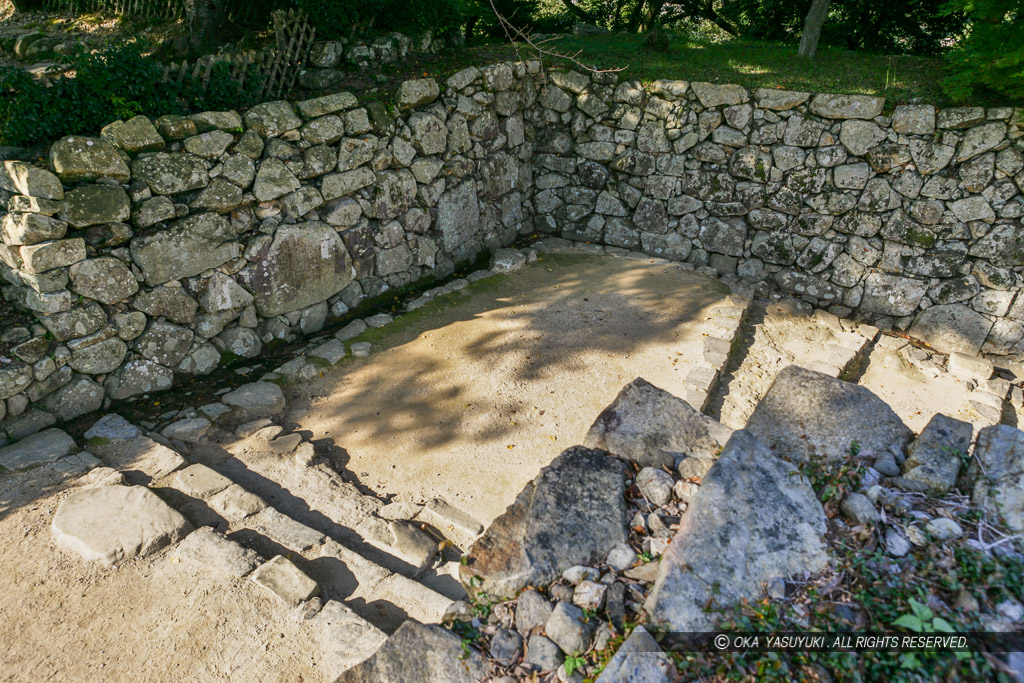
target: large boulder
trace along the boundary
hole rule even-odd
[[[436,81],[430,78],[408,80],[401,83],[396,94],[396,103],[400,112],[424,106],[436,100],[440,93],[439,87]]]
[[[404,683],[408,681],[430,681],[434,683],[475,683],[487,677],[488,670],[481,655],[473,648],[464,649],[460,637],[441,626],[422,624],[410,619],[404,622],[392,636],[368,659],[346,671],[336,679],[334,683]]]
[[[782,458],[797,462],[805,462],[813,460],[840,461],[849,457],[852,445],[855,441],[863,450],[879,453],[896,451],[901,454],[913,434],[889,406],[867,389],[802,367],[789,366],[780,373],[749,419],[746,430]]]
[[[0,170],[0,188],[12,193],[31,197],[54,200],[59,200],[63,198],[63,186],[60,180],[52,173],[46,170],[21,161],[4,161]]]
[[[471,593],[484,592],[492,596],[513,597],[526,585],[544,585],[556,579],[569,567],[593,562],[603,558],[611,547],[626,540],[625,498],[625,468],[622,462],[601,452],[580,447],[573,447],[563,452],[525,487],[505,513],[498,517],[470,549],[467,563],[460,568],[461,581]]]
[[[290,104],[285,101],[274,101],[260,104],[253,107],[244,116],[245,129],[253,131],[265,138],[279,136],[285,132],[299,128],[302,124],[302,119],[296,115]]]
[[[186,153],[160,153],[137,158],[132,164],[132,178],[145,182],[153,193],[159,195],[170,195],[203,188],[209,183],[209,163],[199,157]]]
[[[730,608],[745,600],[754,601],[762,595],[765,582],[824,569],[828,561],[825,537],[826,515],[807,479],[791,464],[777,458],[747,431],[736,431],[713,467],[708,471],[680,523],[679,529],[661,560],[657,579],[645,607],[655,624],[671,630],[688,632],[712,630],[719,616],[708,608]]]
[[[684,401],[638,377],[623,388],[612,404],[603,410],[586,435],[584,442],[586,447],[606,450],[620,457],[635,461],[643,467],[674,466],[674,453],[701,458],[713,458],[728,440],[731,430],[709,417],[703,415]]]
[[[344,244],[333,227],[321,222],[307,222],[300,225],[285,225],[278,229],[271,245],[262,256],[239,273],[237,278],[254,296],[257,309],[262,316],[271,317],[302,309],[325,300],[337,293],[353,280],[354,270]]]
[[[955,352],[977,355],[991,330],[993,323],[982,314],[963,304],[947,304],[928,307],[918,315],[910,329],[911,336],[927,343],[938,351],[947,354]]]
[[[228,220],[222,216],[206,213],[188,217],[170,226],[166,230],[134,239],[131,246],[133,260],[141,268],[147,283],[151,286],[200,274],[205,270],[217,267],[238,255],[239,245],[235,242],[236,234]]]
[[[471,236],[479,229],[480,219],[480,206],[477,195],[475,183],[471,180],[464,182],[445,192],[438,201],[437,228],[441,233],[442,243],[445,250],[450,251],[466,243]]]
[[[972,462],[967,474],[974,502],[987,512],[1003,522],[1014,532],[1024,531],[1024,432],[1008,425],[996,425],[982,429],[979,433]]]
[[[89,561],[98,561],[107,566],[137,556],[145,556],[185,537],[193,529],[189,522],[146,487],[117,485],[86,488],[76,491],[62,501],[52,521],[51,528],[55,540],[59,546],[77,553]]]
[[[940,414],[935,414],[918,437],[909,447],[903,469],[905,478],[923,484],[934,494],[940,495],[946,493],[956,484],[963,459],[969,450],[974,427],[969,423]]]
[[[105,390],[112,399],[119,400],[140,394],[163,390],[170,388],[173,382],[173,373],[171,369],[149,360],[143,359],[137,359],[129,361],[109,376],[105,383]]]
[[[131,176],[128,166],[121,154],[109,143],[101,139],[77,136],[72,136],[61,139],[50,147],[50,165],[63,182],[78,182],[95,180],[99,178],[108,178],[121,182],[127,182]]]
[[[139,288],[135,277],[124,263],[113,257],[100,257],[81,261],[72,265],[69,270],[71,289],[76,293],[104,304],[109,305],[124,300],[137,292]]]
[[[0,468],[10,470],[21,469],[55,461],[76,451],[77,447],[75,441],[65,432],[56,428],[51,428],[28,436],[14,444],[0,449]]]

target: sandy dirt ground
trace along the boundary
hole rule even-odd
[[[321,681],[312,653],[316,652],[308,625],[290,617],[286,606],[247,579],[236,579],[208,574],[189,562],[177,560],[173,548],[111,568],[88,563],[54,546],[48,527],[58,503],[70,490],[49,467],[0,476],[0,572],[4,585],[0,600],[0,680],[24,682],[49,681]]]
[[[369,489],[404,500],[421,500],[441,495],[487,525],[508,506],[523,487],[562,450],[580,443],[596,417],[626,384],[639,376],[670,392],[684,396],[686,375],[700,355],[710,309],[730,293],[722,283],[675,266],[653,265],[648,261],[598,256],[550,256],[512,276],[479,282],[464,293],[457,307],[433,308],[410,324],[387,333],[375,346],[383,349],[367,358],[344,364],[308,387],[310,406],[297,412],[295,421],[315,439],[330,438],[348,453],[348,467]]]

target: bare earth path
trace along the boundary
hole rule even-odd
[[[651,265],[649,260],[552,255],[510,277],[478,283],[461,303],[394,331],[378,343],[387,349],[339,367],[309,387],[310,410],[295,417],[301,429],[313,432],[313,439],[330,438],[350,456],[348,467],[369,487],[407,501],[441,495],[487,524],[505,509],[524,486],[565,447],[580,443],[595,417],[627,383],[639,376],[670,392],[686,396],[686,376],[700,358],[711,312],[730,293],[726,285],[674,265]]]

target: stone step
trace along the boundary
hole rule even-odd
[[[844,320],[824,311],[812,311],[809,306],[795,300],[776,302],[762,299],[754,303],[737,338],[717,390],[708,402],[708,413],[733,429],[742,428],[781,370],[794,364],[834,377],[845,377],[859,366],[861,358],[878,332],[876,328]]]

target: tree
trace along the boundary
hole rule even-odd
[[[828,15],[828,11],[831,0],[813,0],[805,20],[798,51],[798,56],[810,59],[814,59],[824,24]]]
[[[966,12],[970,22],[965,37],[947,55],[951,73],[944,83],[945,90],[957,100],[967,101],[978,94],[979,90],[998,94],[1003,99],[1024,100],[1024,0],[952,0],[946,9],[951,12]]]

